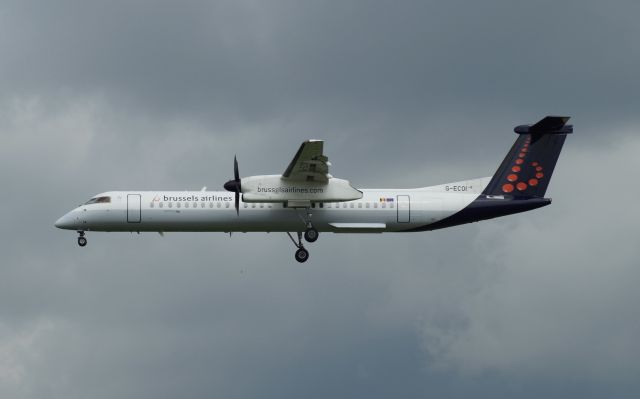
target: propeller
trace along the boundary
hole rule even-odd
[[[229,180],[224,184],[224,188],[228,191],[235,192],[235,209],[239,217],[239,203],[241,188],[241,180],[239,176],[238,164],[236,156],[234,156],[234,180]]]

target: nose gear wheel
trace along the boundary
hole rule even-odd
[[[79,246],[82,247],[86,246],[87,244],[87,240],[85,236],[85,232],[83,231],[78,231],[79,236],[77,240]]]

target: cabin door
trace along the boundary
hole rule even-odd
[[[127,194],[127,223],[141,223],[141,194]]]
[[[397,195],[397,223],[408,223],[410,220],[410,196],[406,195]]]

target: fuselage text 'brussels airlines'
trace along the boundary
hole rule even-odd
[[[86,231],[131,232],[285,232],[296,246],[295,260],[305,262],[310,256],[302,240],[315,243],[320,232],[353,233],[410,232],[428,231],[527,211],[551,204],[545,193],[567,134],[573,133],[573,126],[567,125],[568,117],[548,116],[533,125],[520,125],[513,130],[519,135],[494,176],[413,189],[356,189],[346,180],[329,175],[330,162],[323,152],[323,140],[308,140],[303,143],[283,174],[253,176],[240,178],[237,160],[234,158],[234,179],[227,182],[221,192],[197,191],[112,191],[99,194],[61,217],[54,225],[59,228],[78,231],[78,245],[83,247],[87,244]]]

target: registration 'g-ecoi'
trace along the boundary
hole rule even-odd
[[[308,242],[317,241],[320,232],[351,233],[412,232],[428,231],[527,211],[549,205],[552,201],[545,194],[567,134],[572,133],[572,126],[566,124],[570,117],[548,116],[534,124],[517,126],[514,130],[519,136],[493,176],[413,189],[356,189],[346,180],[335,178],[329,174],[330,163],[324,153],[322,140],[308,140],[302,144],[283,174],[240,177],[237,161],[234,157],[234,178],[223,185],[227,191],[139,191],[112,191],[99,194],[61,217],[54,225],[59,228],[77,231],[79,246],[87,245],[86,231],[157,232],[286,232],[296,247],[295,260],[305,262],[310,255],[303,244],[302,236]],[[297,240],[292,236],[291,232],[297,233]]]

